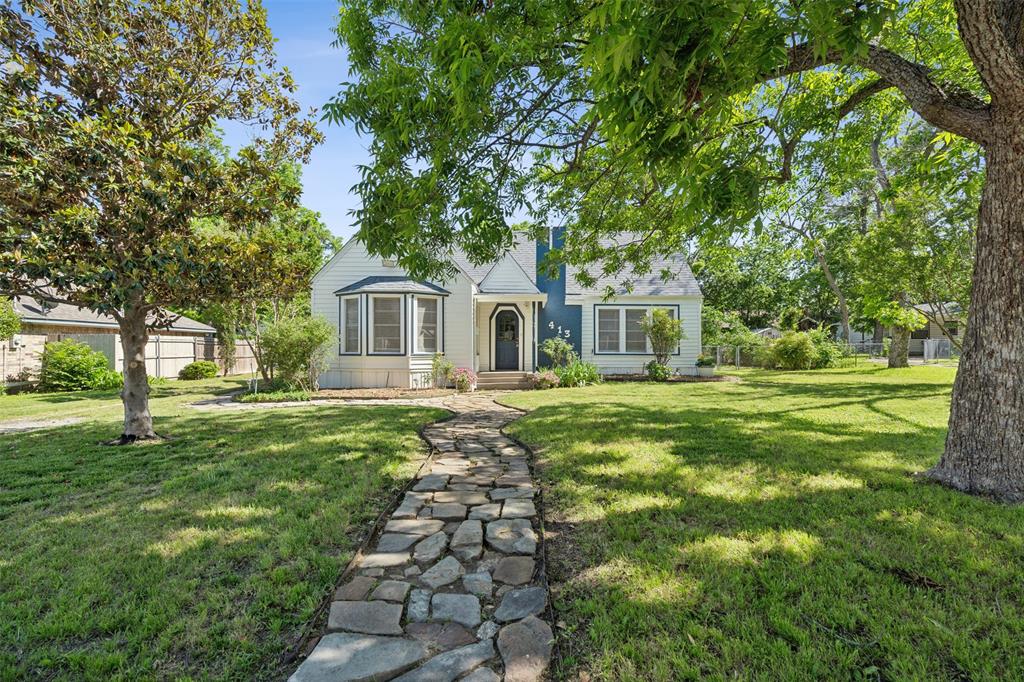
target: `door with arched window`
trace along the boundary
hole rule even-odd
[[[501,310],[495,318],[495,346],[494,351],[495,363],[494,370],[514,371],[519,369],[519,318],[515,311],[509,310]]]

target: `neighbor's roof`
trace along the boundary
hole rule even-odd
[[[668,256],[659,256],[652,260],[650,271],[643,275],[638,275],[627,269],[615,275],[607,275],[595,274],[596,280],[593,286],[585,287],[579,283],[576,276],[583,268],[570,265],[566,265],[566,296],[603,295],[609,286],[616,294],[638,296],[702,296],[701,290],[683,254],[679,253]],[[600,243],[605,247],[617,246],[632,238],[628,235],[622,235],[619,240],[608,238],[602,239]],[[667,280],[662,278],[663,271],[670,271],[673,275]],[[630,284],[631,288],[626,286],[626,282]]]
[[[405,276],[369,276],[335,291],[335,295],[362,293],[415,293],[435,295],[447,295],[451,293],[436,284],[424,281],[417,281]]]
[[[942,302],[937,304],[927,303],[919,304],[912,306],[917,310],[923,312],[928,312],[937,314],[944,310],[947,313],[951,315],[959,315],[963,312],[959,303],[953,302]]]
[[[13,308],[23,322],[30,324],[80,326],[95,328],[118,329],[118,323],[113,317],[65,303],[48,302],[44,305],[34,298],[26,296],[16,296],[13,300]],[[180,315],[167,329],[172,331],[193,332],[212,334],[217,331],[212,327]]]

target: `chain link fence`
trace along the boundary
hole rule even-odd
[[[935,362],[937,363],[958,361],[960,357],[960,350],[948,339],[927,339],[923,341],[923,358],[925,363]]]
[[[702,352],[705,356],[713,358],[717,366],[743,368],[756,368],[762,366],[758,346],[718,345],[703,346]],[[883,343],[867,342],[858,342],[838,345],[845,350],[843,354],[847,364],[856,366],[860,362],[887,357]]]

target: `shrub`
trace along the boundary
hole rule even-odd
[[[578,359],[563,367],[557,367],[553,370],[559,379],[559,385],[562,387],[574,387],[600,383],[601,376],[596,365],[578,360]]]
[[[578,355],[575,353],[573,345],[561,338],[556,336],[544,340],[539,349],[550,358],[554,367],[561,367],[572,363],[578,360]]]
[[[474,389],[476,385],[477,379],[475,372],[467,368],[458,368],[453,371],[452,379],[458,391],[470,391]]]
[[[848,347],[837,343],[822,329],[818,329],[810,330],[808,333],[816,350],[816,357],[812,367],[815,368],[825,368],[838,366],[849,353]]]
[[[657,381],[665,381],[669,379],[673,373],[672,369],[668,365],[660,363],[656,360],[652,360],[645,365],[645,369],[648,377],[652,380]]]
[[[762,354],[762,364],[769,368],[788,370],[801,370],[822,368],[835,366],[844,355],[843,349],[828,337],[822,329],[805,332],[787,332],[767,346]]]
[[[451,384],[454,370],[454,364],[450,361],[441,353],[435,353],[432,362],[432,378],[434,387],[445,388]]]
[[[11,300],[6,298],[0,298],[0,341],[5,341],[11,338],[20,331],[20,318],[14,310]]]
[[[273,323],[263,332],[261,343],[268,365],[274,368],[275,376],[289,388],[310,391],[318,390],[318,377],[326,366],[327,358],[334,344],[334,332],[332,327],[323,317],[288,317]]]
[[[697,358],[695,364],[698,367],[715,367],[716,363],[715,358],[709,355],[701,354]]]
[[[47,343],[42,354],[42,367],[40,377],[40,388],[45,391],[70,391],[119,388],[122,384],[122,376],[109,368],[106,356],[102,353],[91,349],[88,345],[69,339],[63,341]]]
[[[179,371],[178,376],[179,380],[195,380],[211,378],[217,376],[219,369],[215,362],[204,360],[199,360],[188,364]]]
[[[560,380],[557,374],[551,370],[544,370],[533,373],[530,378],[531,384],[535,389],[545,389],[554,388],[560,385]]]
[[[678,348],[680,341],[686,338],[681,321],[675,319],[665,308],[656,308],[641,322],[641,327],[648,338],[657,364],[668,365],[669,356]]]
[[[254,393],[250,392],[239,395],[236,399],[238,402],[247,403],[282,402],[305,401],[311,401],[311,394],[303,390],[276,390]]]

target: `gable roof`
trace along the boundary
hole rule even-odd
[[[570,265],[566,265],[566,296],[603,295],[609,286],[617,295],[646,296],[702,296],[701,290],[683,253],[666,256],[660,256],[652,260],[650,272],[642,275],[635,274],[632,270],[627,269],[615,275],[606,275],[598,274],[593,287],[585,287],[578,282],[577,275],[583,268]],[[602,247],[615,247],[623,242],[610,238],[600,240]],[[673,272],[671,279],[664,280],[661,273],[666,270]],[[631,289],[623,283],[627,282],[633,285]],[[622,235],[622,239],[630,239],[629,235]]]
[[[493,265],[490,271],[479,285],[481,293],[521,293],[536,294],[540,293],[535,283],[519,262],[509,253],[504,258]]]
[[[449,295],[450,292],[439,286],[430,282],[414,280],[404,275],[396,276],[369,276],[335,291],[335,295],[359,293],[416,293],[436,295]]]
[[[112,316],[96,312],[65,303],[48,302],[44,305],[34,298],[27,296],[16,296],[13,300],[13,308],[21,320],[26,323],[44,325],[60,325],[93,327],[118,330],[118,323]],[[192,332],[207,334],[212,334],[216,332],[214,328],[180,314],[169,327],[163,328],[171,331]]]
[[[536,241],[517,234],[520,238],[507,253],[521,268],[531,283],[536,284]],[[485,263],[481,265],[474,265],[463,251],[459,250],[453,256],[453,260],[457,266],[465,272],[475,284],[480,285],[497,265],[503,261],[504,257],[493,262]]]

